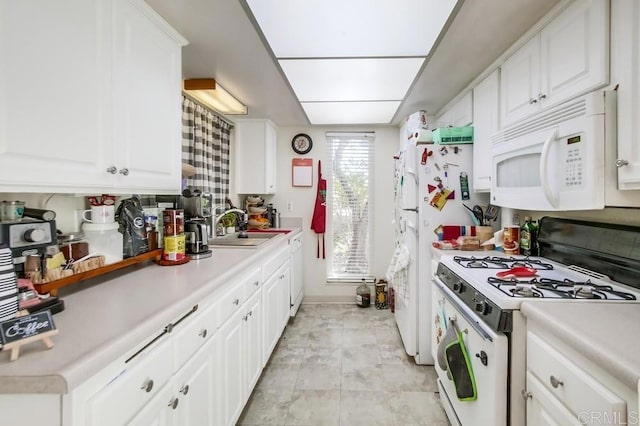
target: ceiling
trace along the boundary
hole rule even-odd
[[[269,118],[279,126],[309,126],[309,121],[269,49],[246,12],[247,5],[241,0],[145,0],[154,9],[190,42],[183,50],[183,78],[213,78],[249,108],[248,118]],[[436,113],[494,61],[552,7],[561,0],[465,0],[434,51],[433,50],[395,115],[392,124],[398,124],[401,119],[418,110]]]

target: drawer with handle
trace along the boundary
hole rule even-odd
[[[242,305],[246,299],[246,289],[244,279],[236,280],[223,290],[222,294],[215,304],[217,312],[216,329],[220,327]]]
[[[187,320],[182,324],[180,324],[173,330],[175,342],[174,346],[175,354],[175,366],[176,370],[186,363],[199,348],[207,342],[215,332],[217,325],[217,305],[211,303],[207,306],[202,307]]]
[[[626,418],[626,405],[625,401],[609,390],[584,369],[561,353],[538,335],[529,331],[527,335],[527,370],[537,377],[546,388],[575,415],[586,412],[608,413],[611,418]]]
[[[159,342],[148,348],[125,365],[119,375],[113,378],[106,386],[89,400],[88,409],[89,424],[96,425],[107,425],[124,424],[151,399],[168,381],[174,372],[173,349],[173,342],[170,337],[166,336],[161,338]]]
[[[245,293],[246,298],[250,297],[259,289],[262,282],[261,277],[261,269],[258,267],[251,271],[249,277],[248,275],[244,281]]]

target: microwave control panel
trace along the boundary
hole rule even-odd
[[[584,141],[583,135],[574,135],[576,136],[566,137],[565,154],[564,156],[565,162],[564,185],[566,190],[574,190],[583,189],[584,183],[584,171],[585,155],[583,151]]]

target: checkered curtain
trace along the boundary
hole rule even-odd
[[[183,96],[182,121],[182,161],[196,167],[196,174],[187,180],[187,187],[192,190],[198,189],[204,192],[209,192],[213,194],[213,205],[223,205],[229,194],[229,172],[230,138],[231,125],[220,117],[201,105],[188,98]]]

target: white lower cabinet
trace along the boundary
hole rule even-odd
[[[289,261],[286,261],[265,283],[263,288],[264,310],[264,352],[265,356],[264,361],[264,365],[268,360],[269,356],[275,347],[289,318],[289,304],[290,296],[289,292],[290,278],[290,270]]]
[[[551,426],[559,426],[580,425],[575,416],[573,416],[559,400],[553,396],[535,376],[528,371],[526,376],[527,384],[527,388],[529,393],[527,397],[526,417],[528,425]]]
[[[252,268],[232,282],[226,284],[197,305],[175,318],[172,323],[106,366],[91,378],[62,397],[62,403],[55,406],[61,410],[61,423],[55,422],[42,423],[69,426],[93,426],[134,425],[218,426],[235,425],[262,372],[265,362],[271,354],[289,319],[290,272],[289,250],[287,245],[278,250],[260,265]],[[15,397],[17,407],[8,412],[9,419],[20,418],[16,413],[23,412],[27,402]],[[268,274],[267,285],[263,285],[263,274]],[[265,344],[267,333],[270,337],[269,344]],[[0,399],[4,404],[8,399]]]
[[[173,347],[171,338],[166,338],[154,347],[142,353],[123,366],[124,370],[87,401],[86,418],[87,424],[99,426],[108,426],[126,423],[146,404],[155,397],[169,380],[173,373]]]
[[[582,362],[579,354],[572,352],[571,348],[560,347],[561,343],[551,342],[536,332],[527,331],[527,381],[523,396],[527,401],[527,424],[536,425],[564,425],[595,424],[598,419],[608,425],[620,425],[627,424],[627,402],[625,398],[626,391],[608,374]]]
[[[218,352],[217,357],[215,354],[216,399],[221,402],[217,408],[217,416],[215,424],[226,425],[232,425],[237,421],[250,394],[262,371],[261,344],[261,313],[262,301],[260,292],[255,292],[218,331],[214,339]]]

